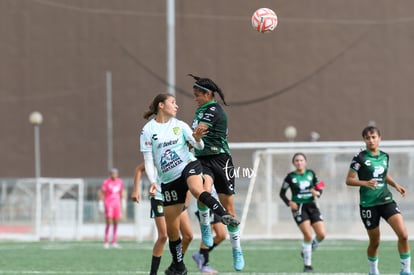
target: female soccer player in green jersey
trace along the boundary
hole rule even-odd
[[[379,144],[381,140],[380,130],[376,127],[372,126],[368,126],[362,130],[362,136],[366,145],[366,149],[358,153],[352,160],[349,171],[346,178],[346,184],[350,186],[359,186],[360,200],[360,215],[368,234],[369,240],[367,251],[369,266],[369,275],[375,275],[379,274],[378,265],[378,248],[380,244],[380,230],[379,226],[381,217],[389,224],[396,234],[398,238],[398,249],[400,256],[401,267],[400,275],[411,275],[411,256],[407,232],[402,215],[397,204],[393,199],[392,193],[388,190],[388,185],[392,186],[404,197],[407,191],[395,181],[388,173],[389,161],[389,155],[379,149]]]
[[[195,156],[201,161],[204,178],[204,187],[206,191],[211,193],[213,183],[218,195],[219,200],[226,210],[234,217],[236,216],[234,205],[234,184],[235,184],[233,163],[227,140],[227,135],[228,131],[227,124],[227,115],[223,108],[215,99],[215,95],[218,94],[226,106],[224,95],[221,89],[211,79],[198,77],[190,74],[194,79],[193,90],[194,98],[198,106],[196,110],[195,117],[193,121],[192,128],[196,130],[203,130],[207,132],[203,137],[204,144],[204,148],[200,149],[195,148]],[[227,227],[230,237],[233,255],[233,266],[236,271],[241,271],[244,267],[244,259],[240,242],[240,232],[239,225],[235,226],[229,225]],[[209,212],[207,207],[200,207],[200,223],[203,223],[210,230]],[[210,247],[213,246],[213,241],[211,236],[211,245],[205,244]]]
[[[317,248],[319,244],[325,237],[325,227],[323,219],[319,209],[315,201],[315,197],[320,197],[324,186],[323,182],[319,181],[314,171],[306,168],[307,164],[306,156],[302,153],[295,153],[292,159],[292,163],[296,169],[288,174],[285,178],[280,191],[280,196],[287,206],[291,208],[292,214],[294,219],[303,235],[303,241],[301,254],[304,260],[304,272],[314,272],[311,263],[312,252]],[[291,189],[292,197],[290,201],[285,194],[289,188]],[[314,239],[312,235],[312,228],[316,235]]]

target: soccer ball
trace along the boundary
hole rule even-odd
[[[253,14],[251,19],[252,27],[257,31],[261,33],[264,33],[273,31],[276,27],[278,22],[276,13],[272,10],[268,8],[261,8],[256,10]]]

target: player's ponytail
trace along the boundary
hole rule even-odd
[[[224,94],[218,85],[208,78],[202,78],[198,76],[196,76],[192,74],[189,74],[187,75],[193,77],[196,81],[193,86],[193,88],[201,90],[204,93],[210,91],[213,93],[213,97],[214,97],[214,93],[217,92],[222,100],[224,104],[224,105],[228,106],[228,105],[225,100],[224,95]]]

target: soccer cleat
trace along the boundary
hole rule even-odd
[[[373,273],[369,272],[369,275],[381,275],[378,273]]]
[[[204,262],[204,256],[201,254],[197,252],[192,254],[192,257],[196,264],[198,269],[201,273],[202,269]]]
[[[405,272],[401,271],[400,274],[401,275],[412,275],[412,272]]]
[[[112,243],[111,247],[112,245],[112,248],[119,249],[122,247],[117,243],[115,242],[116,243]]]
[[[222,223],[226,225],[229,225],[235,227],[239,225],[240,223],[241,222],[232,216],[227,214],[228,215],[223,215],[221,218]]]
[[[109,249],[109,245],[106,241],[104,244],[104,248],[107,249]]]
[[[186,270],[185,266],[183,270],[178,270],[171,264],[165,271],[165,275],[187,275],[187,268]]]
[[[305,265],[304,268],[303,272],[313,272],[313,270],[312,266],[308,265]]]
[[[202,236],[202,241],[207,247],[211,247],[215,244],[214,243],[211,231],[211,226],[209,225],[200,224],[200,228]]]
[[[200,273],[207,274],[217,274],[218,272],[219,271],[215,270],[207,264],[205,265],[203,265],[200,271],[202,272]]]
[[[234,268],[236,271],[240,271],[243,269],[245,264],[243,254],[241,248],[235,249],[234,247],[232,251],[233,253],[233,264]]]

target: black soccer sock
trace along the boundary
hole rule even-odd
[[[200,248],[199,252],[202,256],[203,254],[204,260],[203,266],[204,265],[205,265],[209,263],[209,249],[207,248],[208,249],[202,248]]]
[[[173,263],[177,270],[183,270],[185,267],[183,260],[182,247],[181,238],[177,239],[179,240],[173,241],[169,241],[169,247],[172,257]]]
[[[152,256],[151,267],[150,271],[150,275],[156,275],[158,271],[161,259],[161,255],[160,257],[154,256]]]
[[[213,212],[221,217],[228,214],[222,205],[209,193],[205,191],[202,193],[201,193],[198,199],[204,204],[208,206]]]
[[[213,243],[213,246],[209,247],[208,250],[210,252],[219,244]]]

